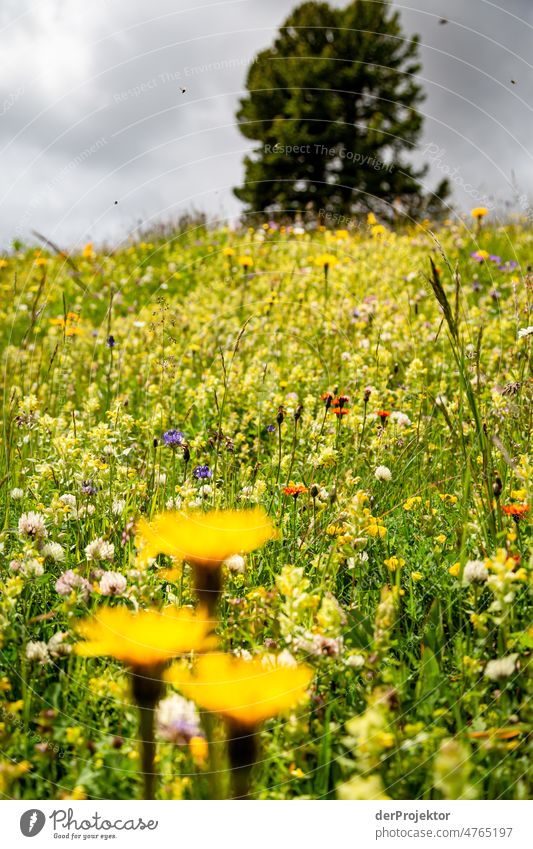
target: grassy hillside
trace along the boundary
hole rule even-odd
[[[98,254],[91,245],[71,256],[30,249],[0,259],[4,402],[1,462],[0,623],[3,636],[0,677],[0,792],[12,798],[134,798],[142,793],[138,717],[125,666],[112,657],[83,658],[76,650],[78,622],[103,609],[196,605],[190,566],[166,555],[150,557],[135,524],[162,512],[264,507],[280,535],[224,567],[217,628],[220,649],[249,659],[259,655],[266,669],[307,664],[314,672],[307,698],[262,724],[250,792],[257,798],[526,798],[531,750],[531,562],[528,555],[531,397],[530,230],[517,226],[496,229],[449,223],[435,235],[424,227],[396,233],[373,221],[354,230],[307,232],[264,227],[238,233],[200,229],[180,237]],[[158,798],[210,797],[215,769],[225,793],[224,724],[202,716],[169,683],[158,716]]]

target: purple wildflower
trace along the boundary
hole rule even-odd
[[[96,487],[92,483],[91,481],[82,481],[81,493],[88,495],[96,495],[97,491]]]
[[[163,440],[166,445],[171,446],[182,446],[184,439],[184,434],[180,431],[176,429],[172,429],[167,431],[163,434]]]
[[[193,474],[196,479],[210,479],[213,473],[207,465],[199,465],[193,470]]]

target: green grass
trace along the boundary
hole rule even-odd
[[[195,603],[187,566],[180,577],[160,570],[173,565],[164,556],[140,571],[134,537],[134,520],[174,506],[186,509],[265,507],[282,534],[246,559],[246,570],[225,575],[218,633],[224,650],[260,654],[284,652],[316,669],[310,699],[291,714],[265,724],[252,787],[256,798],[527,798],[531,790],[531,570],[528,514],[516,521],[502,508],[530,503],[531,338],[517,333],[531,325],[528,265],[532,233],[518,226],[484,228],[475,236],[465,224],[448,224],[435,237],[422,228],[374,237],[363,226],[353,234],[205,230],[103,253],[64,257],[26,249],[1,261],[4,409],[0,478],[2,505],[0,623],[3,636],[0,705],[0,792],[11,798],[136,798],[140,793],[137,716],[124,670],[112,660],[42,654],[43,663],[27,657],[27,645],[63,632],[65,646],[76,643],[75,622],[104,604],[140,607]],[[159,742],[160,798],[206,797],[210,793],[207,771],[188,746]],[[118,597],[101,596],[97,568],[126,575],[128,588]],[[19,518],[32,510],[42,516],[48,536],[43,542],[19,531]],[[88,563],[85,547],[98,537],[114,544],[113,562]],[[67,569],[89,582],[90,590],[60,596],[55,583]],[[184,432],[191,458],[163,443],[162,434],[174,427]],[[489,580],[467,584],[462,573],[468,561],[484,561]],[[320,395],[349,395],[348,415],[336,416]],[[43,543],[59,543],[64,559],[43,558]],[[291,480],[308,488],[295,498],[282,491]],[[502,258],[478,263],[470,254],[481,249]],[[512,656],[497,679],[489,661]],[[319,258],[324,253],[336,256],[325,279]],[[207,465],[213,478],[197,481],[192,470]],[[377,467],[390,469],[390,480],[377,480]],[[253,266],[242,268],[243,255],[253,257]]]

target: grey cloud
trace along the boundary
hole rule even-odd
[[[83,0],[42,0],[24,5],[4,0],[0,13],[0,29],[5,39],[3,84],[0,96],[0,142],[4,178],[0,187],[2,210],[0,238],[5,246],[15,233],[26,236],[32,228],[44,230],[50,237],[67,244],[124,236],[140,221],[176,214],[193,205],[221,218],[235,216],[240,209],[230,190],[242,178],[242,158],[250,144],[239,135],[234,116],[249,62],[258,50],[270,43],[276,29],[294,5],[286,0],[234,0],[196,5],[193,0],[157,0],[151,4],[137,0],[95,0],[90,6]],[[431,185],[451,171],[458,206],[468,208],[475,193],[489,195],[500,208],[512,198],[512,171],[522,192],[530,191],[533,181],[533,166],[529,143],[532,127],[531,97],[532,69],[527,58],[532,31],[533,13],[529,0],[507,0],[506,11],[485,0],[414,0],[399,4],[407,33],[421,32],[424,67],[421,76],[428,95],[423,108],[426,118],[423,148],[415,157],[432,163]],[[442,14],[450,21],[445,26],[437,23]]]

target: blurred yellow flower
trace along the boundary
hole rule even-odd
[[[218,652],[199,656],[194,673],[177,665],[172,666],[166,673],[166,679],[177,686],[186,697],[192,699],[201,707],[209,711],[220,714],[240,725],[253,728],[267,719],[290,709],[303,699],[313,676],[313,669],[303,665],[286,667],[279,665],[265,667],[259,659],[249,661],[235,658]]]
[[[378,775],[372,775],[367,777],[356,776],[349,781],[340,785],[337,792],[340,800],[366,800],[370,801],[387,800],[390,798],[385,794],[380,776]]]
[[[338,263],[338,259],[335,255],[328,253],[324,253],[317,256],[314,261],[316,265],[325,269],[334,267]]]
[[[479,220],[486,216],[488,213],[488,209],[484,207],[476,207],[471,210],[471,216],[475,219]]]
[[[189,608],[177,608],[169,606],[158,611],[154,609],[134,613],[123,607],[103,607],[94,618],[84,620],[79,623],[77,630],[88,641],[77,643],[76,650],[79,655],[88,657],[101,656],[111,656],[134,668],[160,665],[180,654],[203,649],[207,646],[207,638],[211,625],[207,618],[197,615]]]
[[[195,764],[200,767],[205,763],[208,755],[208,743],[205,737],[199,736],[193,736],[189,741],[189,749],[192,758]]]
[[[153,557],[159,554],[166,554],[199,566],[217,567],[231,555],[249,552],[261,546],[267,541],[276,537],[276,532],[266,512],[261,508],[247,510],[238,510],[195,512],[188,515],[172,512],[160,514],[150,523],[142,519],[138,525],[138,532],[145,545],[143,552],[148,557]]]

